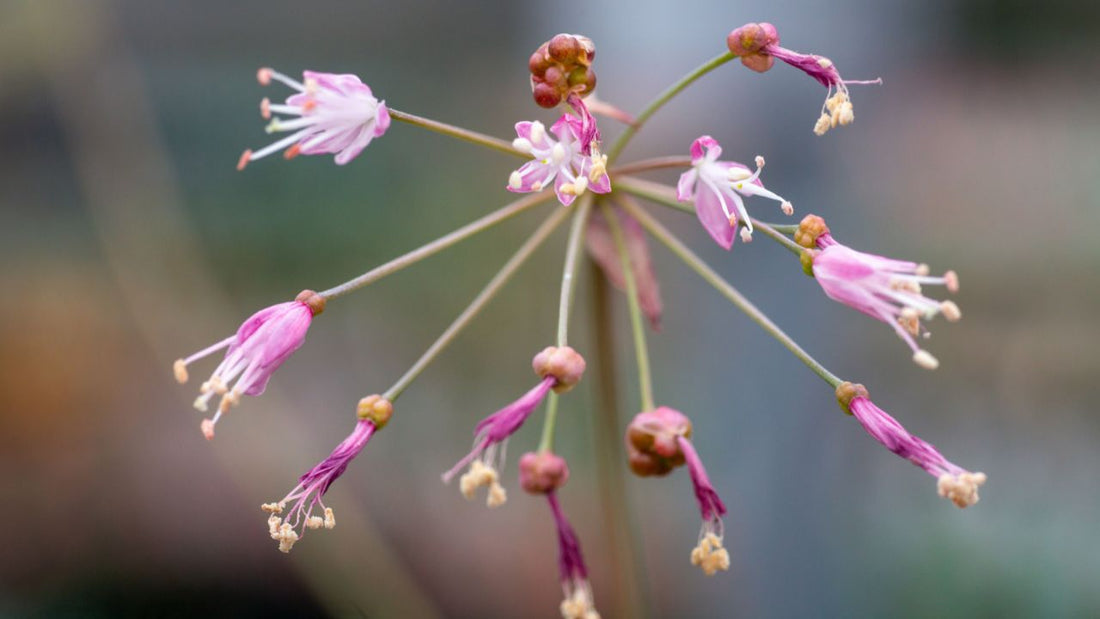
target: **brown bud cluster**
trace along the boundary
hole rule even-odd
[[[822,234],[827,234],[831,231],[822,217],[812,214],[808,214],[800,222],[799,227],[794,236],[795,242],[801,246],[810,249],[815,249],[817,246],[817,240]]]
[[[547,494],[565,485],[569,478],[569,469],[564,458],[550,452],[528,452],[521,457],[519,463],[521,487],[527,492],[533,494]]]
[[[310,309],[312,317],[320,314],[324,311],[326,303],[326,299],[314,291],[306,289],[302,291],[296,296],[295,301],[304,303]]]
[[[685,458],[678,441],[679,437],[690,438],[692,431],[692,425],[689,419],[679,411],[666,407],[659,407],[654,410],[637,414],[628,426],[625,439],[631,471],[640,476],[663,476],[685,463]]]
[[[774,64],[774,58],[763,49],[767,46],[779,44],[779,38],[776,28],[772,24],[764,22],[762,23],[749,23],[731,31],[727,37],[727,44],[731,53],[740,58],[743,65],[753,70],[761,73],[770,69]]]
[[[391,402],[378,394],[367,396],[361,399],[357,407],[357,415],[359,419],[372,421],[377,429],[382,429],[388,422],[392,416],[393,412],[393,406]]]
[[[538,48],[530,57],[529,66],[533,96],[535,103],[544,108],[553,108],[560,104],[572,93],[583,97],[592,92],[596,84],[596,76],[591,66],[595,53],[594,43],[588,38],[580,35],[558,34]]]
[[[839,405],[845,413],[851,415],[850,405],[851,401],[857,397],[869,398],[869,391],[861,384],[856,384],[846,381],[836,388],[836,397]]]
[[[553,388],[556,393],[564,393],[572,389],[582,377],[586,366],[584,358],[572,348],[567,346],[559,347],[549,346],[539,353],[533,358],[532,365],[534,371],[541,379],[552,375],[557,381]]]

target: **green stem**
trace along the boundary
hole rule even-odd
[[[615,187],[617,189],[644,198],[660,205],[672,208],[687,213],[695,214],[695,209],[693,204],[678,201],[675,197],[675,189],[666,185],[632,177],[617,177]],[[796,255],[800,256],[804,248],[798,245],[781,233],[779,229],[788,230],[792,233],[798,230],[798,225],[783,226],[767,223],[755,218],[750,218],[755,227],[761,229],[764,234]]]
[[[547,191],[524,197],[505,206],[419,248],[392,260],[344,283],[319,293],[326,300],[341,296],[370,284],[432,255],[530,208],[550,198],[553,194]]]
[[[738,291],[707,265],[662,225],[646,213],[629,197],[622,197],[622,206],[655,237],[729,300],[766,332],[777,340],[820,377],[835,388],[840,385],[843,381],[820,364]]]
[[[554,433],[558,409],[559,398],[557,393],[551,392],[548,396],[547,405],[547,409],[538,450],[540,452],[549,452],[553,450]]]
[[[592,198],[590,194],[586,194],[580,200],[572,221],[571,225],[562,278],[559,309],[559,316],[557,334],[557,346],[567,346],[569,319],[576,286],[576,271],[579,258],[584,242],[585,230],[592,203]]]
[[[690,157],[684,156],[668,156],[642,160],[622,165],[609,170],[609,176],[614,178],[618,175],[633,174],[639,172],[649,171],[658,169],[691,167],[692,163]]]
[[[617,214],[605,201],[603,205],[603,213],[608,222],[615,245],[620,258],[627,295],[635,350],[638,368],[641,403],[641,410],[645,411],[654,410],[654,405],[652,383],[647,346],[645,336],[645,327],[640,306],[636,282],[634,278],[629,255]]]
[[[609,161],[613,162],[622,151],[630,140],[651,116],[655,113],[666,103],[677,95],[695,81],[716,68],[732,60],[735,56],[728,51],[704,63],[670,86],[656,97],[637,117],[634,123],[628,126],[615,142],[608,153]]]
[[[511,142],[455,126],[389,108],[389,115],[394,120],[417,126],[465,141],[484,146],[508,154],[523,158],[530,158],[530,154],[521,151],[513,147]]]
[[[394,402],[401,394],[434,359],[442,352],[485,306],[559,224],[564,220],[570,209],[557,209],[536,230],[507,262],[470,304],[451,324],[405,374],[400,377],[395,384],[388,389],[382,397]]]

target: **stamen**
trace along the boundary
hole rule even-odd
[[[270,100],[266,97],[262,99],[260,107],[261,113],[262,118],[266,120],[271,118],[271,113]]]
[[[257,72],[257,80],[261,86],[269,86],[272,77],[273,71],[272,69],[264,67],[265,68],[260,68]]]
[[[946,319],[951,322],[955,322],[961,319],[961,312],[956,303],[948,300],[941,303],[940,310]]]
[[[513,189],[520,189],[522,186],[522,176],[518,170],[511,173],[509,179],[509,186]]]
[[[214,430],[215,426],[215,422],[211,419],[207,418],[202,420],[200,424],[200,429],[205,438],[209,441],[213,439],[215,434]]]
[[[288,161],[296,157],[300,154],[301,150],[301,144],[294,144],[285,150],[283,154],[284,159]]]
[[[920,349],[912,357],[913,361],[919,366],[925,369],[932,370],[938,368],[939,364],[938,360],[926,350]]]
[[[944,273],[945,286],[950,292],[955,293],[959,290],[959,282],[958,277],[955,271],[951,270]]]
[[[326,507],[324,513],[324,527],[330,530],[335,527],[335,523],[334,512],[332,508]]]
[[[692,565],[699,566],[707,576],[712,576],[720,570],[728,570],[730,563],[728,551],[723,548],[721,538],[713,532],[706,532],[701,538],[698,544],[692,551],[690,556]]]
[[[177,359],[173,365],[173,370],[175,378],[180,384],[185,384],[188,380],[189,376],[186,368],[186,364],[183,359]]]
[[[740,231],[740,236],[743,242],[748,243],[752,241],[752,233],[747,227],[743,227]]]
[[[531,153],[533,146],[530,140],[520,137],[518,137],[513,140],[513,146],[515,149],[525,153]]]
[[[533,143],[542,143],[546,135],[544,125],[538,121],[532,122],[530,133],[530,138]]]
[[[239,159],[237,165],[237,170],[240,171],[244,169],[250,160],[252,155],[252,151],[250,149],[246,149],[242,154]]]
[[[551,151],[551,160],[554,165],[559,166],[566,160],[566,154],[564,146],[560,142],[554,145]]]
[[[791,202],[787,201],[783,201],[781,204],[781,209],[784,214],[788,216],[793,215],[794,210]]]

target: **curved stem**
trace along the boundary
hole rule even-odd
[[[536,230],[507,262],[470,304],[452,323],[403,376],[381,396],[393,403],[400,395],[416,378],[455,338],[472,320],[495,295],[534,251],[564,219],[569,212],[566,207],[554,211]]]
[[[421,247],[388,262],[344,283],[318,293],[327,300],[341,296],[370,284],[432,255],[484,230],[489,228],[550,198],[553,194],[549,190],[541,193],[529,195],[505,206]]]
[[[572,221],[563,270],[559,308],[559,316],[557,332],[557,346],[567,346],[569,319],[576,286],[576,272],[579,256],[584,243],[585,229],[593,200],[590,194],[585,194],[580,200]]]
[[[487,147],[497,151],[523,158],[530,158],[530,154],[515,149],[510,142],[501,139],[451,125],[389,108],[389,115],[394,120],[417,126],[465,141]]]
[[[622,151],[630,140],[651,116],[666,103],[685,89],[692,83],[707,73],[731,60],[735,57],[732,53],[728,51],[704,63],[683,77],[660,94],[637,116],[636,121],[625,130],[619,137],[608,152],[609,161],[613,162]]]
[[[663,226],[637,206],[630,197],[622,197],[622,206],[655,237],[722,294],[766,332],[780,342],[815,373],[834,388],[844,382],[818,362],[811,356],[738,291],[706,264]]]
[[[622,174],[630,174],[658,169],[691,167],[692,163],[690,157],[686,156],[666,156],[637,161],[616,167],[608,171],[609,175],[613,178],[617,175]]]
[[[800,257],[805,249],[777,230],[773,225],[761,221],[755,218],[751,218],[756,229],[761,231],[767,236],[794,254]]]
[[[614,210],[605,202],[602,206],[604,216],[608,223],[621,263],[628,301],[630,317],[638,369],[641,404],[641,410],[646,411],[653,410],[654,406],[652,383],[647,346],[645,336],[645,327],[642,316],[636,283],[634,277],[628,252],[618,217]]]

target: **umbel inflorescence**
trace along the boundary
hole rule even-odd
[[[962,316],[956,303],[925,296],[925,286],[942,286],[954,294],[960,282],[953,270],[935,276],[927,265],[860,252],[837,241],[821,216],[807,215],[797,224],[771,224],[751,216],[747,205],[774,201],[785,216],[795,212],[792,202],[763,183],[764,157],[755,154],[751,166],[724,158],[719,140],[707,134],[684,142],[683,154],[622,164],[617,160],[630,140],[665,103],[706,74],[736,58],[753,71],[767,72],[777,59],[800,70],[827,88],[825,103],[812,131],[817,135],[855,120],[848,84],[881,82],[843,80],[830,59],[780,48],[776,27],[762,22],[738,27],[727,36],[727,51],[706,62],[669,87],[635,117],[595,97],[595,44],[585,36],[560,34],[539,46],[527,61],[534,103],[545,109],[561,109],[556,119],[517,121],[512,142],[388,108],[357,76],[304,71],[301,82],[266,67],[257,73],[262,86],[278,82],[295,91],[282,104],[263,99],[260,109],[269,133],[290,133],[266,147],[243,152],[238,167],[281,150],[287,159],[300,155],[333,154],[338,165],[347,164],[390,128],[391,120],[425,128],[525,160],[516,170],[500,169],[500,189],[524,196],[444,236],[342,284],[320,292],[305,290],[292,301],[262,309],[246,320],[234,334],[174,364],[177,381],[188,382],[190,364],[225,349],[223,360],[200,386],[195,408],[216,411],[199,425],[207,440],[214,437],[216,424],[246,395],[261,395],[273,373],[303,343],[312,321],[332,300],[396,272],[537,205],[556,202],[545,219],[470,304],[419,359],[383,393],[365,396],[358,404],[353,432],[281,499],[263,505],[270,535],[285,553],[310,529],[334,529],[335,513],[322,499],[330,486],[391,419],[396,400],[473,319],[549,235],[567,219],[571,220],[564,260],[556,341],[533,356],[534,386],[475,426],[473,448],[442,476],[445,483],[458,477],[460,494],[472,500],[483,487],[489,508],[506,504],[507,484],[502,476],[509,438],[546,402],[541,443],[519,459],[520,486],[529,493],[546,497],[557,532],[564,618],[598,617],[579,540],[564,513],[558,494],[569,478],[569,466],[553,450],[559,400],[585,376],[586,360],[568,339],[576,276],[585,249],[613,285],[626,293],[640,384],[638,412],[624,430],[629,469],[639,476],[663,476],[686,464],[702,523],[689,560],[708,576],[729,568],[731,558],[723,543],[723,518],[728,511],[691,440],[695,428],[686,414],[655,402],[647,352],[645,320],[657,330],[663,306],[647,240],[654,237],[830,385],[841,407],[883,446],[935,476],[937,493],[962,508],[976,503],[985,475],[956,466],[873,403],[866,387],[841,379],[821,365],[642,207],[639,200],[693,214],[717,245],[730,251],[737,236],[748,243],[758,231],[796,255],[802,270],[818,282],[826,296],[889,325],[909,347],[916,365],[934,370],[939,362],[920,344],[929,334],[924,322],[940,315],[953,322]],[[684,170],[675,188],[642,179],[637,175],[670,167]],[[597,114],[624,125],[616,140],[605,150]]]

